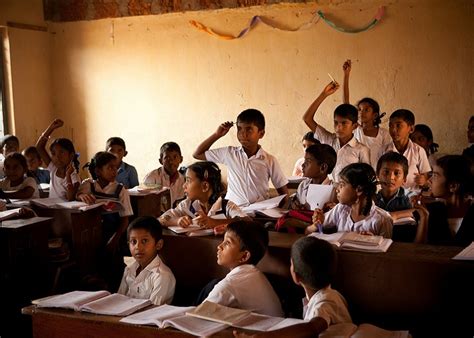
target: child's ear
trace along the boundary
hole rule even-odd
[[[326,174],[328,170],[328,165],[326,163],[322,163],[320,166],[322,172]]]
[[[124,151],[124,157],[127,156],[128,152],[129,151]]]
[[[261,129],[260,131],[259,129],[259,139],[263,138],[263,137],[265,134],[265,129]]]
[[[357,129],[358,125],[359,126],[358,122],[356,122],[352,124],[352,131],[355,131],[353,130]]]
[[[157,251],[161,250],[163,247],[164,242],[163,239],[161,239],[156,243],[155,247]]]
[[[162,166],[163,164],[162,157],[160,155],[159,162]]]
[[[251,256],[250,252],[247,250],[246,249],[243,253],[242,257],[240,258],[239,262],[243,264],[248,262]]]
[[[363,192],[363,188],[361,186],[357,186],[355,190],[356,190],[356,192],[357,196],[361,196]]]
[[[203,192],[205,192],[209,191],[210,187],[210,184],[208,182],[204,181],[202,182],[201,183],[201,184]]]
[[[411,125],[410,128],[409,134],[411,135],[414,131],[414,125]]]

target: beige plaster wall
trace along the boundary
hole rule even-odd
[[[261,143],[266,150],[277,156],[285,172],[289,174],[296,159],[303,155],[299,140],[307,130],[300,117],[329,80],[327,72],[342,82],[342,62],[348,58],[353,59],[352,102],[364,96],[371,96],[379,101],[383,110],[389,113],[400,107],[411,109],[416,115],[418,123],[429,123],[443,152],[460,152],[467,144],[466,131],[473,104],[472,1],[409,0],[384,2],[387,6],[386,15],[380,25],[367,32],[358,34],[344,34],[334,30],[321,21],[307,30],[298,32],[283,32],[261,25],[243,39],[231,41],[220,40],[196,30],[188,24],[188,20],[195,19],[223,32],[237,34],[253,15],[263,15],[291,28],[308,21],[319,8],[343,25],[356,27],[366,25],[382,2],[366,0],[347,1],[321,1],[314,3],[173,14],[82,22],[50,24],[53,112],[65,119],[68,127],[64,132],[74,138],[83,162],[103,147],[108,136],[121,136],[126,140],[129,153],[125,160],[137,166],[140,177],[158,165],[159,146],[164,142],[172,140],[181,144],[185,164],[193,161],[191,154],[197,144],[215,130],[221,121],[234,120],[240,111],[249,107],[259,108],[267,118],[266,134]],[[341,102],[342,90],[323,103],[317,118],[328,129],[332,128],[332,111]],[[214,146],[238,145],[234,129]],[[47,121],[40,121],[35,127],[46,127]]]

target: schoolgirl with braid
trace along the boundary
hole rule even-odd
[[[327,228],[332,228],[336,227],[338,232],[357,232],[370,235],[379,235],[391,239],[393,223],[389,213],[373,204],[373,199],[376,193],[377,180],[376,175],[373,169],[369,164],[363,163],[353,163],[343,168],[339,175],[339,181],[336,186],[337,198],[339,202],[333,209],[324,214],[321,209],[316,209],[313,216],[313,225],[306,227],[306,234]]]
[[[247,215],[233,202],[224,198],[225,193],[221,178],[221,172],[218,166],[213,162],[203,161],[201,162],[196,162],[188,167],[186,173],[183,187],[186,195],[186,199],[179,203],[177,207],[169,210],[159,217],[160,223],[164,226],[175,226],[188,227],[193,223],[205,228],[214,229],[215,234],[224,233],[227,225],[235,218],[247,218]],[[220,214],[224,214],[225,218],[219,217],[212,217]]]

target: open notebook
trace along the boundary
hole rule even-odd
[[[100,207],[102,207],[109,211],[117,211],[122,209],[121,202],[117,199],[97,199],[95,204],[89,204],[79,201],[66,201],[60,198],[41,198],[39,199],[32,199],[30,202],[41,207],[48,208],[55,208],[74,209],[84,211]]]
[[[358,326],[352,323],[339,323],[341,324],[330,325],[327,330],[319,334],[320,338],[338,337],[339,338],[364,338],[368,337],[373,338],[407,338],[411,337],[408,331],[401,330],[399,331],[394,331],[386,330],[371,324],[365,323]]]
[[[341,249],[346,250],[360,251],[369,252],[386,252],[390,246],[393,242],[392,239],[384,238],[381,236],[375,236],[363,235],[353,232],[338,232],[331,234],[313,233],[310,235],[327,241]]]

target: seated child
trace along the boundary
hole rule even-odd
[[[311,132],[308,132],[303,136],[302,143],[303,148],[306,150],[307,147],[312,145],[319,144],[320,142],[314,138],[314,133],[310,131]],[[302,166],[305,159],[302,157],[296,161],[292,174],[292,176],[303,176],[303,171]]]
[[[389,127],[389,131],[393,141],[387,147],[384,152],[393,151],[400,153],[407,158],[409,166],[404,187],[410,189],[419,189],[426,185],[428,178],[428,174],[431,170],[431,169],[426,152],[422,147],[410,140],[410,134],[414,131],[415,117],[411,111],[404,109],[399,109],[392,113],[390,117]]]
[[[248,217],[236,204],[222,197],[224,191],[221,179],[221,173],[216,163],[204,161],[194,163],[187,168],[186,175],[186,181],[184,184],[184,190],[186,194],[186,199],[180,202],[176,208],[167,211],[158,218],[163,226],[176,226],[187,227],[193,223],[193,222],[205,228],[214,228],[215,233],[223,233],[227,225],[237,217],[244,218]],[[213,216],[224,213],[225,218],[214,219]]]
[[[162,231],[161,225],[157,219],[153,217],[148,216],[146,217],[140,217],[131,222],[127,230],[127,235],[130,252],[134,259],[129,263],[125,269],[118,293],[134,298],[145,299],[150,299],[154,305],[170,304],[173,298],[175,290],[175,278],[171,270],[163,263],[158,254],[163,246]]]
[[[337,291],[330,287],[337,269],[337,252],[330,243],[320,239],[312,237],[304,237],[297,240],[293,245],[291,251],[291,262],[290,271],[294,282],[304,288],[306,296],[303,300],[303,319],[307,322],[272,331],[254,335],[251,337],[316,337],[331,325],[342,323],[353,323],[347,307],[347,303],[343,296]],[[234,331],[234,337],[248,337],[235,331]]]
[[[6,157],[4,163],[5,178],[0,180],[0,188],[4,197],[11,199],[22,199],[39,198],[39,192],[37,182],[31,177],[25,177],[28,169],[25,157],[19,153],[14,153],[9,153]]]
[[[19,140],[16,136],[8,134],[4,135],[1,141],[0,145],[1,149],[0,158],[0,178],[4,177],[4,161],[7,155],[11,153],[18,152],[19,152]]]
[[[123,184],[126,189],[129,189],[139,185],[138,175],[135,167],[122,161],[127,154],[125,142],[122,138],[118,137],[112,137],[107,140],[106,145],[106,151],[107,151],[113,154],[117,157],[119,165],[118,173],[116,179],[117,182]]]
[[[373,169],[369,164],[363,163],[354,163],[345,167],[340,173],[340,179],[336,188],[337,196],[339,203],[332,209],[324,214],[321,209],[316,209],[313,216],[313,224],[306,229],[307,234],[325,228],[332,228],[336,227],[338,232],[358,232],[367,234],[378,235],[388,238],[392,237],[392,219],[386,211],[376,206],[373,201],[376,191],[377,182],[375,173]]]
[[[249,221],[236,221],[229,224],[225,233],[223,242],[217,247],[217,263],[222,266],[230,270],[226,277],[216,284],[205,300],[230,307],[248,310],[258,313],[271,316],[282,316],[283,313],[279,299],[265,275],[255,266],[265,254],[268,244],[269,239],[267,230],[257,223]]]
[[[74,145],[69,139],[63,138],[58,138],[53,141],[50,146],[51,157],[46,150],[46,145],[53,131],[63,126],[64,122],[59,119],[55,119],[42,134],[37,141],[36,147],[50,174],[50,181],[49,198],[61,198],[70,201],[74,200],[80,183],[80,178],[78,174],[79,166],[78,156],[75,151]]]
[[[215,132],[200,144],[193,154],[193,157],[200,160],[205,160],[225,164],[228,168],[228,187],[226,197],[229,200],[240,206],[248,205],[255,202],[269,198],[269,187],[268,182],[270,178],[274,186],[277,190],[279,194],[288,194],[287,185],[288,181],[286,177],[283,173],[275,157],[265,152],[259,144],[259,140],[265,135],[265,119],[262,113],[255,109],[247,109],[239,114],[237,118],[237,137],[242,146],[240,147],[226,147],[209,150],[213,143],[227,134],[234,123],[229,121],[221,124]]]
[[[410,139],[415,143],[421,146],[425,150],[428,157],[429,158],[438,151],[439,145],[433,141],[433,134],[429,126],[422,124],[415,125],[413,133],[410,135]]]
[[[179,145],[174,142],[165,142],[160,149],[160,157],[159,162],[163,166],[152,171],[146,175],[143,182],[145,185],[154,184],[158,184],[162,187],[166,187],[170,188],[171,198],[171,205],[174,205],[175,201],[185,198],[183,185],[185,182],[185,178],[178,170],[180,164],[182,163],[183,159]]]
[[[319,107],[324,100],[335,92],[339,88],[339,84],[331,81],[324,89],[321,93],[310,106],[304,114],[303,119],[306,124],[314,133],[314,137],[322,143],[332,146],[337,153],[337,161],[332,175],[333,181],[337,182],[339,178],[339,172],[347,165],[351,163],[366,163],[370,164],[370,157],[368,147],[362,144],[355,139],[353,132],[357,127],[358,113],[356,108],[349,104],[342,104],[337,107],[334,112],[334,128],[335,132],[331,133],[324,128],[314,120],[314,116]]]
[[[35,179],[38,184],[45,183],[50,184],[50,174],[48,170],[41,168],[42,162],[40,155],[35,146],[31,146],[27,148],[21,153],[26,157],[28,168],[28,174]]]

